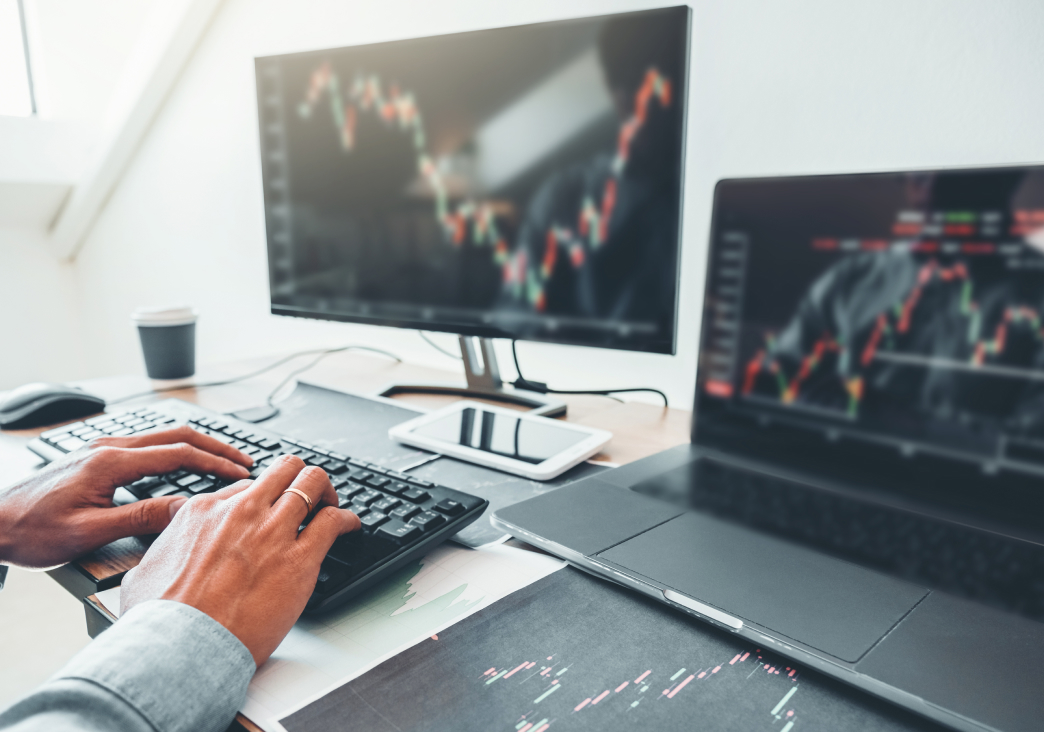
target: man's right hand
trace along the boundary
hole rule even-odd
[[[171,599],[195,607],[223,625],[247,647],[258,666],[266,661],[299,617],[313,591],[324,556],[338,537],[361,526],[354,513],[337,508],[338,498],[324,470],[306,466],[299,457],[281,456],[254,482],[242,481],[212,494],[192,497],[179,511],[170,525],[151,546],[139,566],[130,571],[123,581],[121,595],[122,612],[149,599]],[[309,525],[300,533],[298,529],[310,512],[302,496],[286,491],[289,486],[308,494],[316,511]]]

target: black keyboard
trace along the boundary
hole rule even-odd
[[[788,538],[858,564],[883,571],[929,587],[976,600],[1044,622],[1044,546],[1013,539],[903,511],[851,499],[788,480],[706,459],[698,461],[686,499],[689,506]],[[654,481],[635,489],[664,498]]]
[[[306,612],[311,614],[340,604],[389,574],[422,555],[481,516],[489,503],[484,499],[391,470],[217,414],[178,400],[169,400],[147,407],[119,413],[109,413],[47,431],[29,444],[31,450],[50,462],[86,445],[92,439],[106,435],[124,436],[185,423],[250,455],[255,461],[250,477],[255,478],[280,454],[295,454],[307,464],[325,469],[340,499],[340,507],[350,509],[360,517],[362,530],[340,537],[325,558]],[[117,489],[113,502],[124,504],[148,498],[172,495],[189,497],[218,490],[229,484],[215,476],[180,472],[146,478]]]

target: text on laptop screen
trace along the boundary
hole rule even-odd
[[[893,443],[907,454],[922,452],[979,462],[985,467],[1044,473],[1044,167],[1008,169],[722,181],[717,188],[702,332],[695,437],[698,443],[727,432],[739,440],[780,425],[837,439]]]

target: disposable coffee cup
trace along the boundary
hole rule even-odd
[[[152,379],[167,380],[187,378],[195,374],[195,330],[197,315],[191,307],[179,306],[156,308],[140,308],[131,316],[138,329],[148,377]]]

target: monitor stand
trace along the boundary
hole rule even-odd
[[[397,394],[414,393],[423,393],[453,395],[496,401],[528,407],[533,414],[548,416],[565,416],[567,405],[562,401],[537,392],[514,388],[501,380],[493,344],[491,339],[460,336],[459,339],[467,382],[466,386],[435,384],[394,384],[387,387],[381,392],[381,396],[389,397]]]

